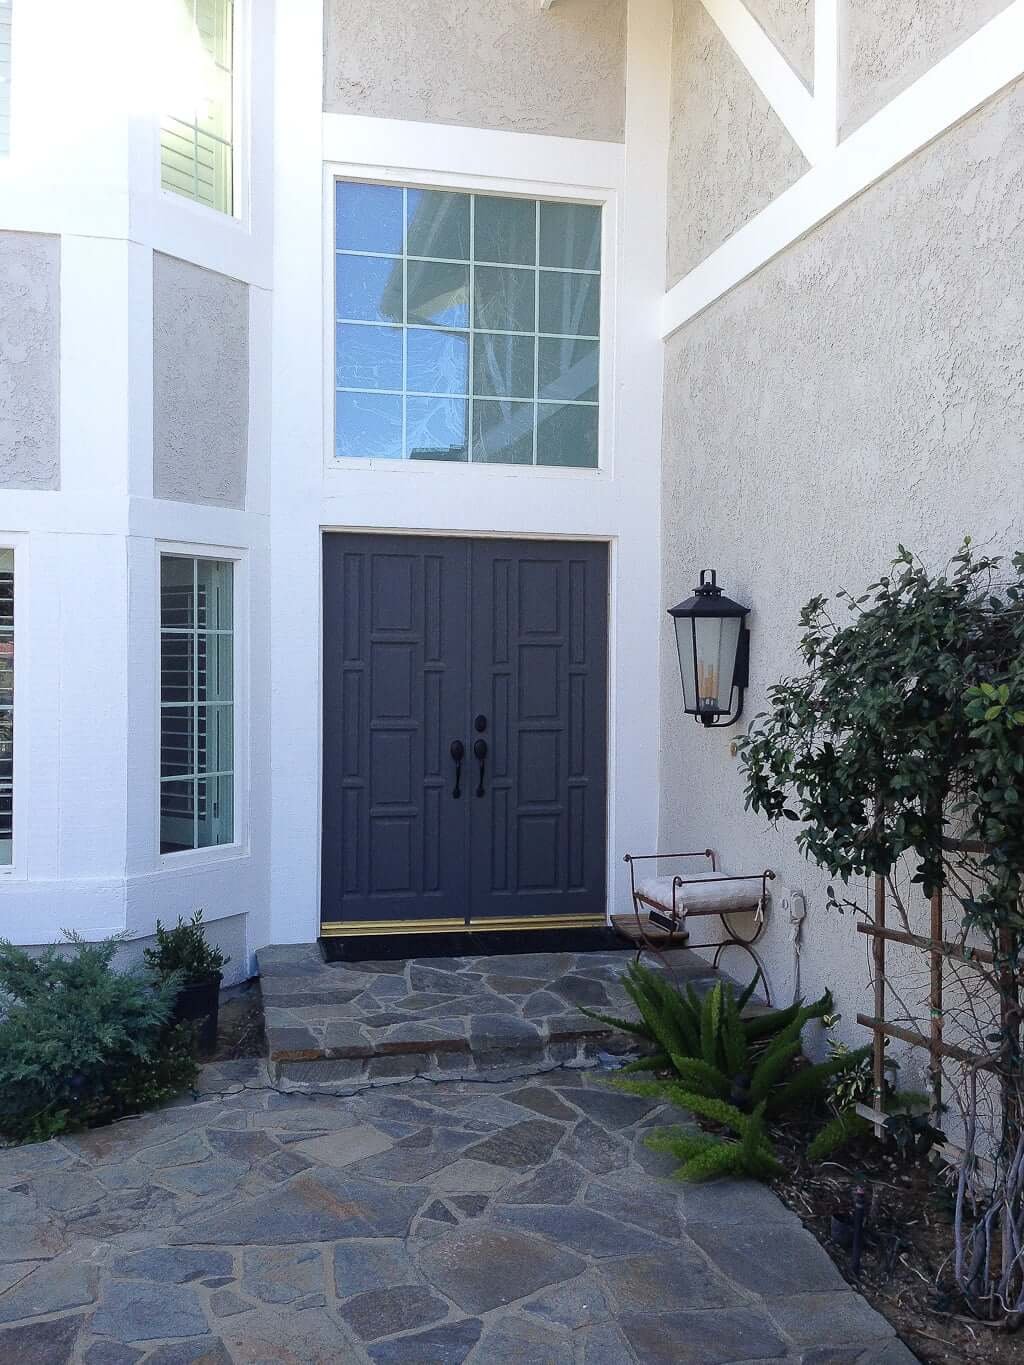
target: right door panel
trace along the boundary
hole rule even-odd
[[[604,913],[606,900],[607,546],[598,544],[519,541],[475,541],[471,559],[471,709],[487,728],[472,730],[470,749],[482,739],[488,748],[485,756],[472,758],[469,908],[471,919]]]

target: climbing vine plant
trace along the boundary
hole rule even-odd
[[[886,572],[862,592],[814,597],[800,613],[800,651],[806,670],[770,688],[768,705],[739,744],[747,807],[776,822],[794,821],[798,847],[842,885],[829,891],[832,906],[866,911],[841,888],[857,877],[884,877],[909,928],[908,900],[897,889],[897,869],[909,866],[909,880],[927,895],[938,889],[958,907],[960,941],[987,939],[993,966],[985,975],[997,998],[994,1029],[964,1014],[987,1073],[998,1077],[999,1121],[983,1153],[977,1121],[977,1068],[959,1076],[967,1150],[960,1172],[954,1264],[958,1285],[975,1312],[1011,1323],[1024,1320],[1024,1073],[1022,1065],[1020,988],[1024,961],[1024,623],[1024,551],[1006,560],[978,551],[968,538],[941,572],[934,572],[903,546]],[[980,1172],[995,1169],[986,1189]]]

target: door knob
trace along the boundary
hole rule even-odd
[[[475,796],[482,798],[485,794],[484,782],[485,770],[485,762],[488,751],[487,741],[480,737],[474,744],[473,752],[479,763],[479,778]]]
[[[488,722],[486,715],[480,714],[475,717],[474,723],[474,727],[477,733],[481,734],[486,731]]]
[[[455,779],[452,794],[453,798],[457,799],[461,798],[461,772],[462,764],[465,754],[465,746],[461,740],[455,739],[450,746],[450,755],[455,764]]]

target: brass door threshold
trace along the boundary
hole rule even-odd
[[[322,923],[320,930],[320,937],[356,937],[450,933],[491,932],[516,932],[525,930],[578,929],[606,928],[607,920],[603,914],[565,914],[567,915],[531,916],[463,920],[459,919],[358,921]]]

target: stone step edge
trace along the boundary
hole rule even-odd
[[[574,1038],[512,1049],[507,1047],[490,1050],[422,1051],[354,1058],[331,1059],[320,1055],[307,1060],[269,1062],[271,1081],[281,1089],[351,1094],[367,1089],[420,1079],[427,1081],[487,1081],[529,1077],[557,1069],[602,1069],[610,1057],[627,1060],[636,1054],[636,1038],[625,1034],[587,1032]]]
[[[465,1038],[444,1038],[383,1041],[375,1044],[330,1046],[294,1049],[274,1047],[273,1036],[275,1030],[268,1029],[268,1058],[271,1063],[352,1060],[431,1054],[462,1054],[466,1056],[485,1056],[489,1053],[535,1053],[538,1047],[579,1042],[601,1042],[618,1051],[637,1048],[639,1040],[635,1036],[599,1024],[595,1026],[547,1030],[527,1039],[518,1034],[490,1035],[487,1046],[474,1046]]]

